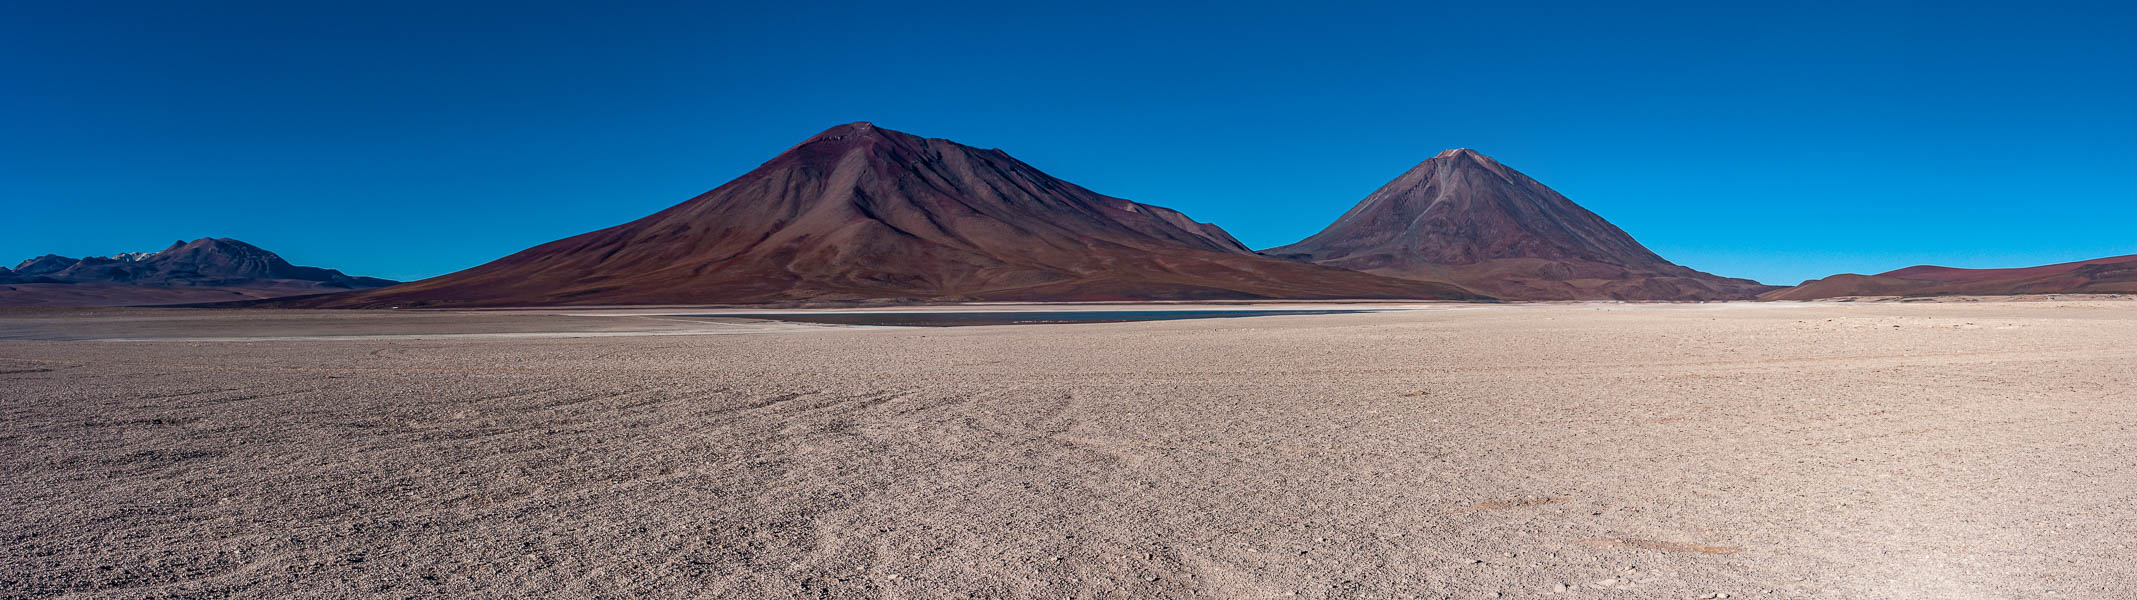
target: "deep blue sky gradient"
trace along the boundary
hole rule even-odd
[[[634,219],[724,183],[819,130],[852,120],[1006,151],[1052,174],[1110,195],[1171,207],[1224,227],[1255,248],[1286,244],[1315,232],[1379,185],[1446,147],[1473,147],[1533,176],[1616,223],[1668,259],[1704,270],[1784,285],[1837,272],[1877,272],[1919,263],[2012,267],[2137,252],[2137,17],[2120,3],[1579,3],[1197,4],[1174,6],[992,2],[780,3],[39,2],[0,9],[0,263],[49,252],[75,256],[158,249],[177,238],[239,237],[302,263],[407,280],[470,267],[532,245]]]

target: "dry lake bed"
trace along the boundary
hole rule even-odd
[[[2137,301],[2063,299],[2028,302],[1215,306],[1202,308],[1376,311],[1141,321],[882,327],[779,319],[712,310],[418,312],[414,311],[0,310],[0,597],[40,597],[1408,598],[2133,598],[2137,581]],[[1075,307],[1075,311],[1196,309],[1169,305]],[[956,311],[1063,311],[1060,307],[987,306]]]

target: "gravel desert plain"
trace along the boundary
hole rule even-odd
[[[2128,598],[2137,586],[2137,297],[2069,296],[2005,300],[1663,304],[1306,304],[1267,308],[1376,309],[1371,312],[1136,322],[960,327],[870,327],[691,317],[688,310],[366,311],[119,309],[6,309],[0,327],[0,597],[275,597],[1178,598]]]

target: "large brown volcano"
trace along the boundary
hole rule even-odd
[[[1771,288],[1749,280],[1720,277],[1673,264],[1644,247],[1622,230],[1538,182],[1471,149],[1444,150],[1373,193],[1323,231],[1294,244],[1263,251],[1267,255],[1397,277],[1449,282],[1509,300],[1619,299],[1624,300],[1693,300],[1746,299]]]
[[[1169,209],[1104,196],[1044,174],[1006,154],[856,123],[828,129],[723,186],[641,220],[541,245],[465,271],[384,289],[300,300],[293,305],[344,307],[746,303],[868,300],[1090,300],[1320,298],[1456,299],[1479,296],[1449,284],[1388,278],[1334,268],[1300,264],[1257,256],[1222,230]]]

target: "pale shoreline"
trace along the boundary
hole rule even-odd
[[[2014,302],[1399,305],[1383,312],[1093,324],[918,328],[708,324],[658,318],[675,311],[222,311],[113,309],[0,311],[0,497],[17,513],[1,524],[0,596],[463,596],[1230,598],[1731,597],[1735,598],[2114,597],[2137,588],[2137,453],[2137,303],[2069,298]]]

